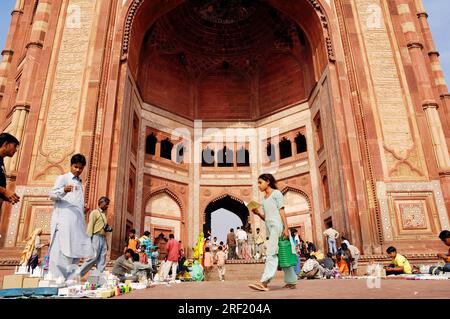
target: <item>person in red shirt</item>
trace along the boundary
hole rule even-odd
[[[170,233],[169,238],[169,240],[166,245],[167,255],[167,259],[164,266],[165,268],[163,272],[163,278],[165,279],[169,279],[168,276],[171,269],[172,269],[172,274],[171,281],[175,281],[177,274],[177,270],[178,262],[180,255],[180,250],[179,243],[174,239],[174,235]]]

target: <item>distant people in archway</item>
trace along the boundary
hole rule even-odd
[[[338,252],[337,251],[336,241],[339,236],[339,232],[334,229],[330,226],[323,232],[323,235],[326,237],[328,246],[328,252],[329,252],[334,255]]]
[[[214,258],[218,250],[219,244],[217,237],[214,237],[212,243],[211,242],[213,256]]]
[[[228,245],[226,244],[222,241],[219,244],[219,246],[222,246],[222,250],[225,254],[227,260],[229,258],[228,249]]]
[[[212,254],[212,244],[209,238],[210,237],[206,238],[204,243],[203,250],[203,256],[205,256],[206,250],[207,247]],[[203,262],[202,266],[204,266],[205,258],[203,258]]]
[[[262,202],[263,213],[257,207],[252,211],[257,215],[265,222],[267,233],[269,237],[267,248],[264,273],[262,275],[260,282],[249,285],[250,288],[261,291],[269,291],[268,284],[274,277],[278,268],[278,242],[280,237],[284,236],[284,238],[289,239],[289,230],[284,207],[284,197],[277,187],[275,178],[270,174],[261,174],[258,179],[258,186],[260,191],[265,193]],[[294,270],[294,266],[283,268],[285,285],[284,288],[288,288],[292,289],[296,288],[297,278]]]
[[[229,233],[227,235],[228,256],[228,260],[229,259],[233,260],[236,259],[236,235],[233,228],[231,228]]]
[[[245,254],[247,238],[247,234],[243,228],[244,227],[238,227],[237,230],[236,235],[238,247],[238,255],[239,259],[243,259],[245,258]]]
[[[214,261],[210,246],[209,246],[205,248],[204,261],[204,277],[205,281],[209,281],[212,270],[213,269]]]
[[[262,259],[263,255],[263,246],[265,242],[265,239],[263,235],[260,230],[260,228],[256,228],[256,233],[254,236],[254,237],[256,252],[255,258],[258,259]]]
[[[217,267],[219,275],[219,280],[224,281],[225,279],[225,264],[226,258],[227,260],[226,254],[223,249],[222,245],[221,244],[218,248],[218,252],[216,253],[215,260],[216,264],[217,262]]]
[[[254,259],[255,255],[255,237],[252,231],[251,227],[249,227],[247,233],[247,245],[248,249],[247,250],[249,259]]]

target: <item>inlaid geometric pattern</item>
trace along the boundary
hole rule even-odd
[[[426,212],[426,208],[423,202],[419,201],[417,203],[413,203],[399,204],[400,211],[402,224],[402,228],[406,230],[422,229],[426,229],[427,227]]]

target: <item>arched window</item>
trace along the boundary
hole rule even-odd
[[[180,164],[184,162],[184,154],[185,148],[183,144],[178,144],[176,147],[176,162]]]
[[[157,139],[153,132],[151,134],[147,136],[146,141],[146,154],[155,155],[156,153],[156,149]]]
[[[296,146],[297,152],[297,154],[302,153],[307,151],[307,144],[306,139],[304,135],[300,133],[298,133],[295,139]]]
[[[223,149],[218,151],[218,166],[221,167],[232,167],[233,165],[234,160],[233,159],[233,150],[230,149],[225,146],[224,145]]]
[[[280,159],[282,159],[287,158],[292,156],[292,148],[291,141],[289,140],[285,137],[283,137],[279,144]]]
[[[273,144],[270,143],[272,142],[268,142],[266,149],[266,153],[268,158],[269,158],[270,162],[275,162],[275,148]]]
[[[214,165],[214,157],[215,153],[214,150],[210,149],[208,145],[202,152],[202,167],[213,167]]]
[[[167,138],[162,141],[161,142],[161,150],[160,155],[163,159],[164,158],[171,160],[171,159],[173,144],[174,143],[170,142],[169,138]]]
[[[237,152],[237,166],[243,166],[241,167],[249,166],[249,151],[247,150],[242,146]]]

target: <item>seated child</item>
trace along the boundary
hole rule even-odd
[[[412,274],[412,270],[411,265],[410,265],[408,260],[402,255],[398,254],[395,247],[389,246],[386,251],[388,255],[392,258],[391,263],[388,267],[385,266],[386,274],[387,276],[392,275],[408,274]]]

